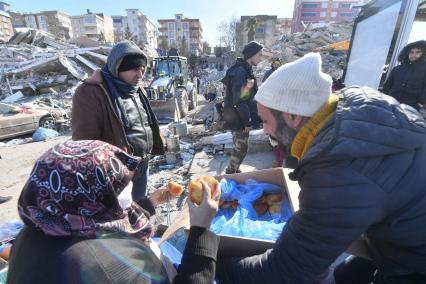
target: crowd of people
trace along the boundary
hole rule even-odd
[[[301,189],[299,197],[300,208],[287,223],[273,248],[262,254],[249,257],[217,258],[219,238],[208,229],[218,209],[219,195],[210,198],[211,188],[204,182],[204,200],[199,206],[188,200],[191,227],[179,268],[155,253],[157,245],[151,241],[152,230],[149,219],[156,205],[164,201],[164,188],[147,194],[148,156],[163,153],[164,145],[155,116],[143,90],[138,86],[147,65],[147,58],[139,48],[128,40],[114,46],[103,69],[97,71],[77,89],[73,102],[73,140],[55,146],[38,159],[18,201],[19,213],[25,225],[15,241],[12,249],[7,283],[214,283],[331,283],[426,283],[426,177],[421,170],[426,164],[426,122],[417,109],[426,101],[426,45],[424,41],[409,44],[400,54],[401,65],[391,70],[382,92],[366,87],[348,87],[332,93],[333,78],[323,72],[319,53],[310,53],[295,61],[279,66],[282,62],[272,62],[272,70],[259,88],[252,70],[261,60],[263,46],[257,42],[248,43],[234,65],[228,69],[224,78],[225,92],[223,115],[225,129],[232,130],[234,147],[226,173],[236,173],[247,152],[249,130],[260,127],[295,161],[291,179],[297,181]],[[329,266],[355,241],[363,248],[363,256],[352,256],[333,268]]]

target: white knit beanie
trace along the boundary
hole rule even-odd
[[[270,76],[261,86],[255,96],[255,100],[266,107],[288,113],[309,117],[313,116],[328,99],[331,93],[332,78],[321,71],[321,56],[317,53],[310,53],[293,62],[283,65],[270,75]]]

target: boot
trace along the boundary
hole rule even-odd
[[[241,173],[241,172],[238,168],[237,170],[226,168],[225,173],[228,174]]]

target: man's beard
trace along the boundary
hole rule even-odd
[[[291,145],[297,133],[297,131],[288,127],[286,123],[284,118],[282,117],[282,113],[278,111],[277,112],[273,111],[272,111],[277,123],[275,132],[273,136],[280,146],[281,147],[285,149],[289,152],[291,148]]]

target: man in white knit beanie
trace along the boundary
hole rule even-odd
[[[370,88],[350,87],[342,90],[337,94],[331,94],[332,78],[321,71],[321,59],[319,54],[311,53],[277,69],[259,89],[255,97],[265,133],[275,137],[281,145],[291,147],[291,155],[297,159],[297,165],[289,177],[300,184],[299,209],[287,222],[273,249],[259,255],[246,258],[220,259],[217,263],[217,280],[221,283],[375,283],[426,283],[426,176],[420,169],[426,168],[426,121],[413,108],[399,103],[393,98]],[[356,255],[338,265],[334,271],[327,269],[355,240],[357,244]]]
[[[321,58],[319,54],[315,53],[310,53],[300,59],[284,65],[279,68],[270,76],[270,80],[262,85],[254,98],[258,103],[258,111],[260,116],[265,118],[263,124],[264,129],[266,133],[275,137],[280,144],[285,147],[289,147],[298,130],[302,127],[309,117],[313,116],[329,99],[331,92],[332,78],[321,71]],[[271,117],[275,116],[281,126],[279,129],[271,129]]]

